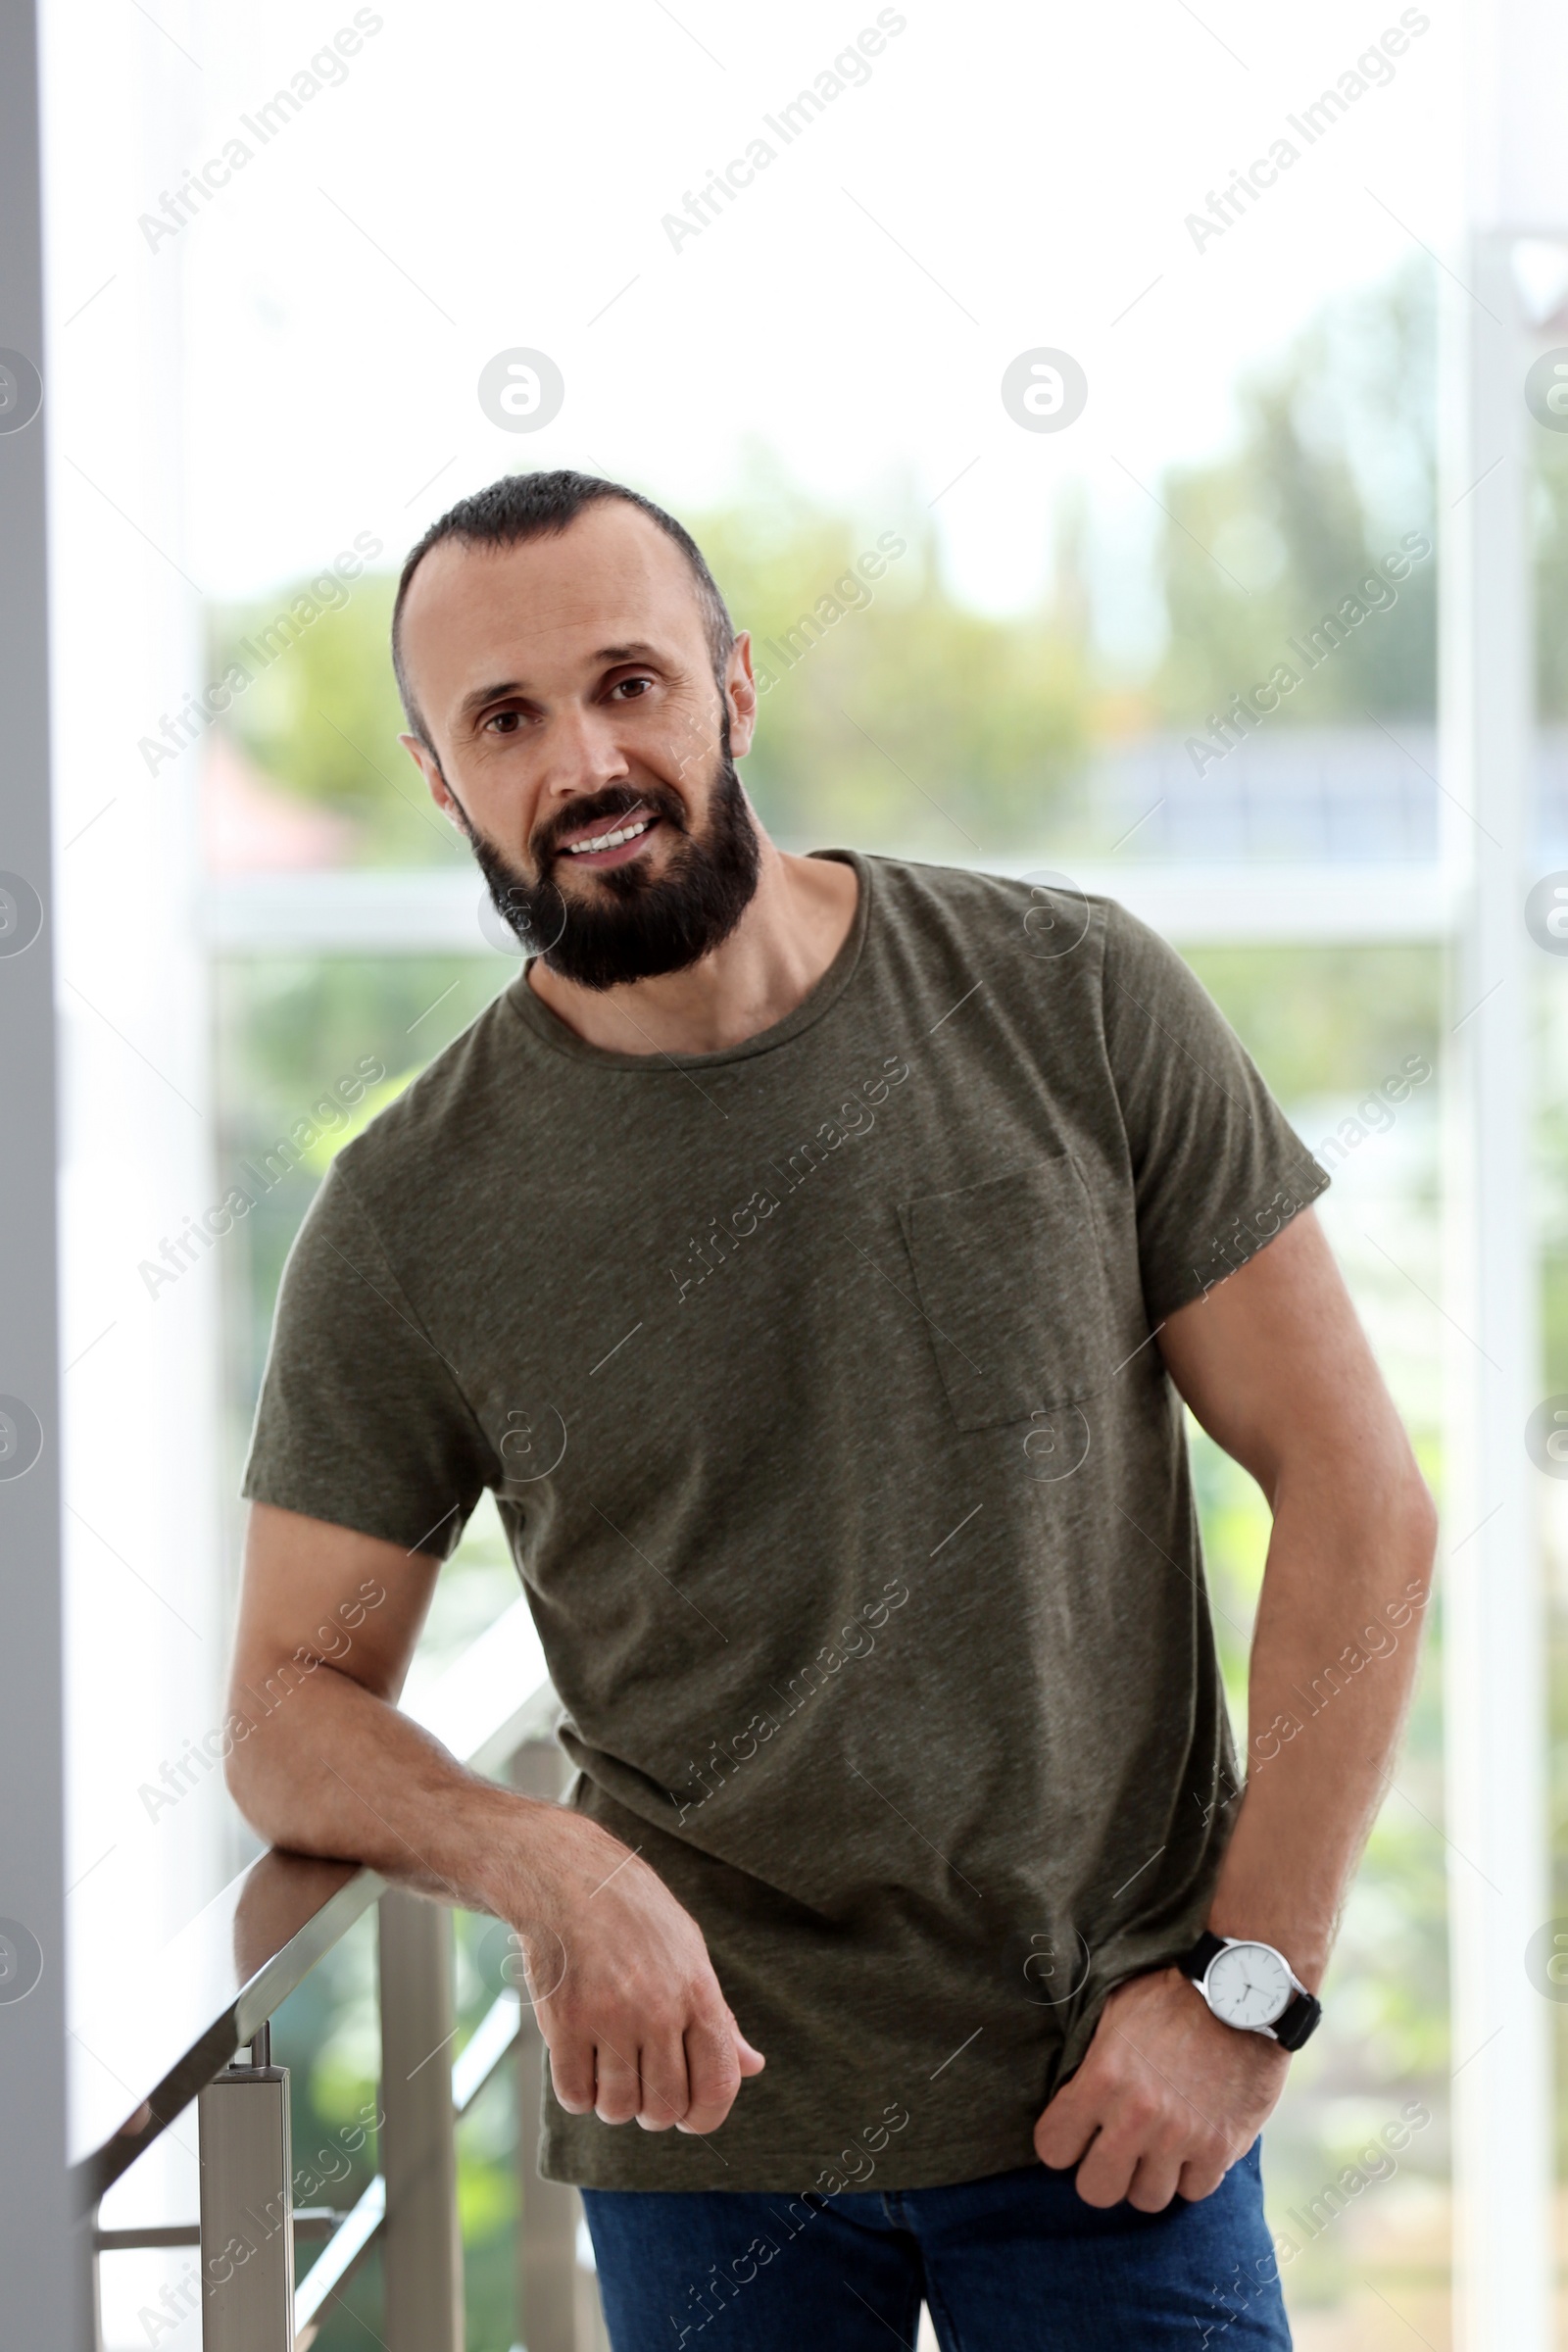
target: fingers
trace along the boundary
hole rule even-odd
[[[1184,2166],[1180,2150],[1170,2153],[1147,2153],[1140,2157],[1127,2191],[1127,2201],[1138,2210],[1149,2213],[1161,2212],[1170,2204],[1177,2192]]]
[[[642,2099],[636,2119],[643,2128],[654,2132],[674,2126],[699,2132],[715,2127],[705,2119],[715,2105],[722,2104],[721,2122],[728,2112],[741,2081],[760,2073],[765,2065],[765,2056],[747,2041],[731,2012],[725,2009],[726,2028],[736,2062],[734,2071],[721,2065],[710,2085],[706,2076],[701,2100],[694,2087],[692,2064],[688,2054],[689,2037],[663,2034],[644,2043],[640,2053]],[[707,2046],[702,2037],[705,2029],[697,2029],[699,2050]],[[694,2105],[701,2120],[692,2121]]]
[[[1126,2200],[1141,2212],[1161,2212],[1178,2192],[1193,2202],[1208,2195],[1220,2184],[1234,2157],[1222,2134],[1182,2103],[1162,2098],[1156,2088],[1137,2083],[1124,2087],[1113,2101],[1106,2100],[1104,2121],[1093,2132],[1078,2161],[1075,2185],[1084,2202],[1102,2210]]]
[[[600,2037],[596,2055],[596,2084],[593,2104],[596,2115],[607,2124],[625,2124],[637,2116],[642,2104],[642,2087],[636,2051],[625,2052]]]
[[[1194,2132],[1180,2119],[1160,2109],[1159,2104],[1128,2101],[1119,2108],[1114,2125],[1097,2132],[1077,2171],[1075,2186],[1083,2201],[1101,2210],[1124,2202],[1151,2214],[1164,2210],[1178,2192],[1187,2193],[1187,2174],[1206,2170],[1209,2161],[1206,2150],[1200,2159],[1194,2149]],[[1226,2167],[1221,2162],[1210,2185],[1216,2185]]]
[[[1035,2128],[1034,2143],[1041,2162],[1059,2170],[1076,2167],[1075,2186],[1086,2203],[1104,2210],[1125,2200],[1142,2211],[1161,2211],[1177,2193],[1195,2201],[1213,2192],[1234,2159],[1225,2132],[1153,2072],[1092,2058],[1044,2111]]]
[[[1206,2153],[1201,2159],[1191,2158],[1183,2164],[1178,2182],[1178,2192],[1189,2202],[1200,2201],[1213,2193],[1224,2179],[1229,2166]]]
[[[687,2063],[684,2041],[678,2034],[665,2033],[644,2042],[638,2058],[643,2093],[636,2120],[644,2130],[661,2132],[685,2121],[690,2104]]]
[[[750,2079],[762,2071],[766,2063],[764,2055],[747,2040],[736,2020],[733,2011],[726,2009],[726,2016],[738,2057],[740,2072],[743,2079]]]
[[[719,2017],[710,2016],[688,2027],[684,2036],[690,2103],[678,2130],[701,2134],[717,2129],[727,2117],[741,2083],[742,2069],[734,2032],[726,2012]]]
[[[552,2082],[558,2103],[569,2114],[594,2114],[604,2123],[616,2125],[635,2120],[649,2132],[675,2128],[695,2133],[710,2132],[726,2120],[742,2081],[761,2072],[766,2059],[748,2042],[727,2012],[722,2025],[710,2017],[685,2031],[655,2030],[633,2050],[630,2031],[623,2041],[611,2041],[604,2033],[562,2036],[550,2045]]]
[[[559,2104],[568,2113],[581,2115],[592,2112],[595,2104],[596,2073],[594,2043],[579,2034],[550,2041],[550,2059],[553,2089]]]
[[[1033,2134],[1036,2152],[1043,2164],[1057,2170],[1073,2167],[1084,2158],[1099,2127],[1093,2088],[1087,2085],[1081,2070],[1050,2102],[1038,2120]]]
[[[1168,2119],[1145,2134],[1126,2191],[1126,2201],[1142,2213],[1163,2213],[1175,2195],[1192,2157],[1192,2132],[1183,2123]]]
[[[1115,2103],[1113,2119],[1097,2132],[1075,2175],[1078,2193],[1086,2203],[1103,2210],[1128,2199],[1135,2178],[1146,2155],[1153,2164],[1163,2160],[1162,2140],[1175,2137],[1165,2123],[1160,2103],[1152,2091],[1137,2085],[1124,2091]]]

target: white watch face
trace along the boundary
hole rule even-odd
[[[1226,1946],[1212,1961],[1204,1981],[1209,2004],[1222,2021],[1238,2029],[1255,2029],[1273,2024],[1289,2005],[1294,1989],[1288,1967],[1274,1948],[1258,1942],[1239,1941]]]

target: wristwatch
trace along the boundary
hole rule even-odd
[[[1191,1979],[1214,2015],[1229,2027],[1266,2034],[1291,2051],[1298,2050],[1315,2030],[1322,2016],[1322,2005],[1299,1981],[1279,1949],[1263,1941],[1227,1937],[1205,1930],[1191,1949],[1174,1963]]]

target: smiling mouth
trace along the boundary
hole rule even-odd
[[[560,858],[589,864],[597,868],[623,862],[639,854],[639,844],[659,822],[658,814],[649,812],[633,816],[631,820],[604,827],[601,831],[577,841],[563,844],[557,854]]]

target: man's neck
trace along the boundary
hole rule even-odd
[[[562,978],[538,958],[527,965],[527,981],[542,1003],[578,1036],[595,1047],[631,1054],[704,1054],[735,1047],[787,1017],[820,980],[843,946],[855,921],[859,884],[855,868],[837,859],[799,857],[782,852],[763,834],[758,889],[736,928],[720,946],[688,969],[596,992]]]

